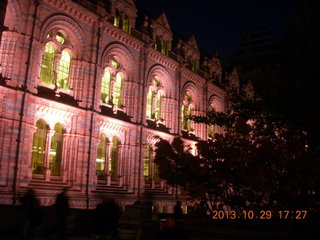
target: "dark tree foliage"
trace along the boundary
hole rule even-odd
[[[307,209],[314,212],[319,206],[319,162],[313,151],[309,151],[306,139],[307,133],[295,124],[288,123],[282,118],[263,110],[261,102],[252,102],[245,101],[234,105],[233,114],[226,115],[222,113],[209,112],[206,117],[191,117],[194,121],[202,123],[212,123],[224,127],[225,131],[223,134],[215,134],[215,140],[201,141],[197,144],[197,154],[192,156],[190,147],[186,146],[180,138],[175,138],[171,143],[165,140],[160,140],[156,145],[156,151],[155,162],[160,166],[160,177],[166,180],[168,184],[185,188],[193,198],[205,200],[210,211],[215,209],[218,202],[234,209],[248,208],[253,209]]]

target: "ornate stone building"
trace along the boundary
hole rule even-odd
[[[79,208],[94,207],[102,196],[115,198],[120,205],[131,204],[138,199],[152,201],[158,212],[172,212],[177,190],[185,207],[188,197],[179,189],[172,188],[159,178],[157,167],[153,162],[155,145],[158,137],[170,140],[180,135],[186,143],[194,147],[198,139],[206,139],[219,129],[184,119],[189,115],[204,115],[210,107],[224,112],[226,94],[222,67],[217,57],[206,57],[201,55],[194,36],[187,40],[174,37],[165,14],[153,20],[148,16],[139,16],[134,0],[89,1],[85,0],[8,0],[5,15],[0,51],[0,71],[2,78],[0,89],[0,204],[18,204],[19,197],[29,188],[33,188],[42,205],[54,204],[56,194],[66,187],[72,206]]]

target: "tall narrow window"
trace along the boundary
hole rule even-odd
[[[54,83],[54,77],[53,75],[56,52],[53,46],[49,43],[48,42],[45,46],[45,50],[42,57],[41,67],[40,76],[40,82],[45,83],[43,84],[53,85]]]
[[[110,155],[109,168],[109,172],[112,180],[114,181],[118,179],[118,174],[117,169],[118,161],[119,143],[119,139],[118,141],[117,137],[113,137],[111,150]]]
[[[121,97],[122,85],[123,81],[122,77],[120,73],[119,72],[116,76],[116,80],[114,84],[113,91],[113,102],[117,107],[121,108]]]
[[[122,29],[123,31],[129,33],[130,35],[130,20],[127,15],[125,15],[122,21]]]
[[[144,175],[145,183],[150,183],[151,178],[150,173],[150,169],[151,153],[151,149],[150,145],[147,145],[146,147],[146,151],[144,161]]]
[[[59,87],[66,90],[68,89],[68,84],[70,68],[71,57],[67,50],[63,50],[61,54],[61,59],[59,63],[58,71],[57,76],[57,83],[58,87]]]
[[[157,35],[156,37],[156,41],[154,45],[154,49],[159,50],[157,51],[161,51],[161,41],[159,37]]]
[[[111,75],[110,71],[106,68],[104,74],[103,79],[102,77],[101,92],[101,101],[105,103],[109,103],[110,99],[110,89],[111,79]]]
[[[168,42],[166,40],[162,40],[161,43],[161,53],[167,56],[168,54]]]
[[[156,103],[155,114],[155,119],[157,120],[161,120],[161,108],[162,100],[162,96],[160,92],[158,92],[157,95]]]
[[[120,25],[120,15],[118,9],[116,9],[115,13],[114,22],[114,26],[119,27]]]
[[[45,120],[39,119],[36,124],[36,130],[33,136],[32,154],[31,165],[33,173],[38,174],[44,174],[45,154],[47,132],[47,128]]]
[[[215,134],[215,126],[213,123],[212,125],[208,125],[207,129],[208,127],[208,137],[213,139]]]
[[[153,102],[153,94],[152,89],[150,86],[147,96],[147,107],[146,112],[147,118],[150,118],[151,120],[152,116]]]
[[[193,58],[190,62],[190,68],[192,72],[197,73],[197,63],[196,65],[197,61],[194,59]]]
[[[106,151],[107,143],[106,138],[104,134],[101,134],[100,137],[100,141],[98,145],[97,151],[96,166],[96,172],[98,179],[102,180],[105,179],[106,175],[105,173],[106,157],[107,156]]]
[[[185,95],[182,107],[181,108],[181,119],[182,129],[185,130],[189,131],[193,131],[192,126],[192,120],[187,118],[191,117],[192,113],[193,113],[193,109],[191,104],[192,100],[190,95],[186,94]]]
[[[54,128],[54,134],[51,139],[50,155],[49,166],[50,164],[51,175],[56,176],[60,176],[61,174],[62,151],[63,147],[63,126],[59,123],[57,123]]]

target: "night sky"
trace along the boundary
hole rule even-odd
[[[191,34],[195,34],[200,50],[208,54],[216,52],[226,55],[231,55],[235,53],[245,32],[251,29],[266,27],[271,28],[276,37],[281,37],[281,31],[285,21],[291,10],[292,0],[217,0],[199,0],[195,1],[183,0],[136,0],[136,6],[141,6],[150,13],[152,17],[156,17],[165,12],[172,30],[184,38],[188,38]]]

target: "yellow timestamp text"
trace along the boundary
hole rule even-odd
[[[280,219],[284,219],[284,220],[288,219],[301,220],[305,219],[307,216],[307,210],[276,210],[278,211],[264,210],[257,211],[249,210],[237,211],[231,210],[229,211],[216,210],[212,211],[212,219],[217,220],[227,219],[234,220],[236,219],[253,220],[257,219],[261,220]]]

